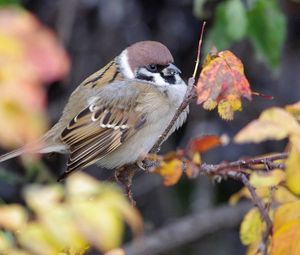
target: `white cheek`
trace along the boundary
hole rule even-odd
[[[184,81],[182,79],[181,81],[183,82],[174,85],[170,85],[167,89],[170,100],[176,104],[180,105],[183,100],[187,90],[187,87]]]
[[[134,78],[134,74],[131,69],[128,62],[127,51],[128,50],[125,50],[120,54],[119,59],[119,67],[124,76],[130,79],[132,79]]]

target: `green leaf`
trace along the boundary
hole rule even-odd
[[[225,2],[221,3],[217,6],[215,20],[213,26],[208,35],[206,39],[205,46],[205,52],[209,52],[213,44],[219,51],[224,50],[228,48],[235,42],[242,39],[245,35],[247,30],[247,17],[245,9],[243,5],[240,0],[230,0]]]
[[[20,4],[20,0],[0,0],[0,6],[3,5],[1,6],[6,5],[19,5]]]
[[[225,9],[225,5],[226,4],[222,3],[217,6],[217,7],[213,26],[206,37],[204,47],[205,55],[210,52],[210,51],[213,45],[214,46],[220,51],[229,48],[232,43],[232,39],[230,38],[226,32],[225,28],[227,24],[227,19]]]
[[[286,20],[283,14],[279,8],[276,0],[255,0],[252,8],[248,13],[249,31],[248,31],[250,39],[254,45],[257,55],[261,58],[269,65],[273,68],[277,67],[279,63],[281,51],[286,33]]]
[[[227,2],[226,1],[225,9],[225,13],[227,22],[227,26],[225,28],[229,38],[230,38],[234,41],[240,40],[245,36],[247,29],[247,17],[245,8],[240,0],[231,0]]]

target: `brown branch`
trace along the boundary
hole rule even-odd
[[[257,194],[254,188],[250,183],[246,175],[241,173],[240,175],[239,173],[239,178],[247,188],[249,191],[251,195],[252,199],[254,203],[257,207],[260,213],[263,220],[266,224],[266,229],[263,235],[262,241],[260,245],[259,250],[264,254],[262,255],[267,255],[269,237],[272,232],[273,223],[272,222],[271,218],[270,218],[267,210],[263,204],[261,200]]]
[[[127,244],[123,247],[126,255],[150,255],[167,254],[172,250],[212,233],[218,232],[219,230],[231,228],[238,226],[245,214],[251,207],[250,203],[246,202],[243,202],[234,207],[228,206],[229,205],[216,207],[197,214],[193,214],[185,217],[169,225],[165,226],[154,232],[144,237],[140,240],[137,240]]]
[[[248,169],[264,171],[269,171],[275,169],[285,169],[285,163],[278,163],[273,161],[286,159],[288,157],[288,153],[284,152],[264,157],[254,158],[249,159],[245,160],[238,160],[233,162],[217,164],[216,165],[202,164],[199,169],[200,173],[210,175],[216,177],[216,176],[225,177],[230,177],[241,181],[249,191],[251,195],[253,202],[257,207],[260,213],[263,220],[266,224],[266,229],[264,232],[261,243],[259,249],[264,255],[267,255],[268,244],[269,242],[269,238],[272,232],[272,228],[273,224],[271,218],[269,217],[268,210],[264,205],[262,201],[257,194],[254,188],[250,183],[247,177],[247,173],[246,172]]]
[[[285,163],[279,163],[273,161],[288,159],[288,153],[284,152],[268,156],[255,158],[236,160],[238,161],[219,163],[221,164],[209,164],[203,163],[200,167],[200,173],[211,175],[226,175],[230,176],[230,173],[243,172],[247,171],[248,169],[252,170],[267,171],[275,169],[285,169]]]

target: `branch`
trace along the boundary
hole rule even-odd
[[[248,189],[255,204],[260,212],[262,218],[265,223],[266,221],[266,229],[263,235],[262,241],[260,245],[259,250],[264,254],[262,255],[267,255],[269,237],[272,232],[273,223],[272,222],[271,218],[270,218],[267,210],[264,206],[261,200],[257,194],[255,190],[251,185],[248,179],[245,175],[246,174],[240,174],[240,178],[239,178],[247,188]]]
[[[244,160],[244,159],[231,162],[227,162],[218,164],[209,164],[203,163],[200,167],[199,171],[204,174],[216,176],[218,175],[223,176],[235,177],[235,174],[239,172],[245,172],[250,169],[250,170],[261,171],[269,171],[275,169],[285,169],[285,163],[278,163],[274,161],[287,159],[289,153],[284,152],[268,156],[248,159]]]
[[[246,212],[250,209],[251,205],[247,202],[243,202],[234,207],[226,206],[220,206],[200,213],[187,216],[170,225],[168,225],[142,238],[127,244],[123,247],[126,255],[156,255],[168,252],[207,235],[218,231],[224,229],[232,228],[238,226]]]
[[[272,228],[273,224],[271,219],[269,216],[268,211],[265,207],[262,201],[257,194],[254,188],[250,183],[247,177],[246,171],[249,169],[253,170],[268,171],[279,168],[284,169],[286,164],[279,163],[273,161],[286,159],[288,157],[288,153],[284,152],[264,157],[254,158],[249,159],[245,160],[238,160],[233,162],[217,164],[215,165],[202,164],[199,169],[200,173],[201,173],[213,176],[226,177],[230,177],[241,181],[248,190],[250,192],[253,202],[257,207],[260,213],[263,220],[266,224],[266,229],[263,235],[261,243],[259,249],[264,255],[267,255],[267,251],[268,247],[269,237],[272,232]]]

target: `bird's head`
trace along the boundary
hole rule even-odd
[[[173,64],[174,60],[172,55],[169,50],[166,46],[159,42],[153,41],[141,41],[143,42],[138,42],[130,46],[123,51],[117,59],[117,63],[119,67],[120,71],[125,78],[139,80],[151,83],[157,86],[167,86],[181,84],[185,83],[180,76],[181,71]]]

